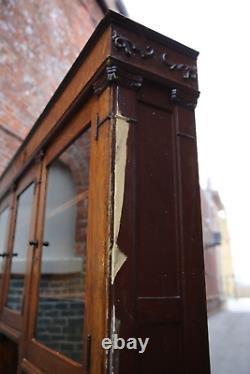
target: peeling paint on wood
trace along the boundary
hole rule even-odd
[[[114,173],[115,177],[114,190],[114,230],[113,235],[112,260],[112,276],[111,274],[112,284],[113,284],[116,276],[119,271],[125,262],[127,257],[119,247],[117,243],[120,227],[121,217],[124,198],[125,179],[125,175],[127,158],[127,141],[129,129],[129,123],[125,117],[119,115],[115,117],[115,132],[116,136],[115,157],[115,164]]]

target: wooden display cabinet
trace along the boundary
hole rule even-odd
[[[0,242],[2,247],[0,343],[1,373],[79,373],[94,374],[107,373],[206,374],[210,373],[209,362],[206,305],[195,123],[194,111],[198,96],[196,59],[197,52],[113,12],[109,12],[99,25],[48,104],[0,179]],[[101,339],[115,335],[125,338],[150,338],[145,352],[140,354],[137,350],[103,350]]]

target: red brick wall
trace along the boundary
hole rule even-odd
[[[13,154],[15,153],[20,144],[20,138],[14,135],[6,129],[0,125],[0,173],[4,170]]]
[[[90,149],[91,137],[90,128],[77,139],[60,155],[59,160],[67,166],[71,173],[72,179],[74,183],[76,196],[74,197],[79,199],[76,204],[75,241],[75,251],[76,255],[81,256],[86,256],[87,225],[88,203],[89,176],[90,156]]]
[[[0,175],[7,164],[43,109],[93,31],[103,14],[96,0],[0,0]]]

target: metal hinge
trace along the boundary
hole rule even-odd
[[[7,257],[17,257],[18,255],[18,253],[12,253],[10,254],[6,252],[2,252],[4,253],[0,253],[0,257],[4,257],[2,258]]]
[[[90,374],[91,366],[91,335],[88,335],[87,337],[86,354],[86,359],[85,374]]]
[[[110,113],[104,118],[101,120],[100,121],[99,115],[100,114],[96,113],[96,126],[95,139],[97,142],[99,135],[99,129],[101,126],[102,125],[107,121],[111,120],[112,116],[112,114]]]
[[[41,161],[44,157],[45,156],[45,152],[44,149],[40,149],[38,153],[36,154],[35,158],[35,162],[37,163]]]

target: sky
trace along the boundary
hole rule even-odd
[[[225,208],[230,236],[235,275],[238,282],[250,284],[250,231],[249,226],[250,200],[250,138],[249,118],[250,100],[250,35],[249,2],[242,0],[235,1],[217,0],[204,1],[200,0],[179,1],[157,0],[152,1],[134,0],[123,0],[131,18],[147,26],[200,52],[198,59],[198,69],[199,89],[201,93],[196,110],[196,118],[199,164],[200,184],[205,187],[209,177],[213,189],[218,190]]]

